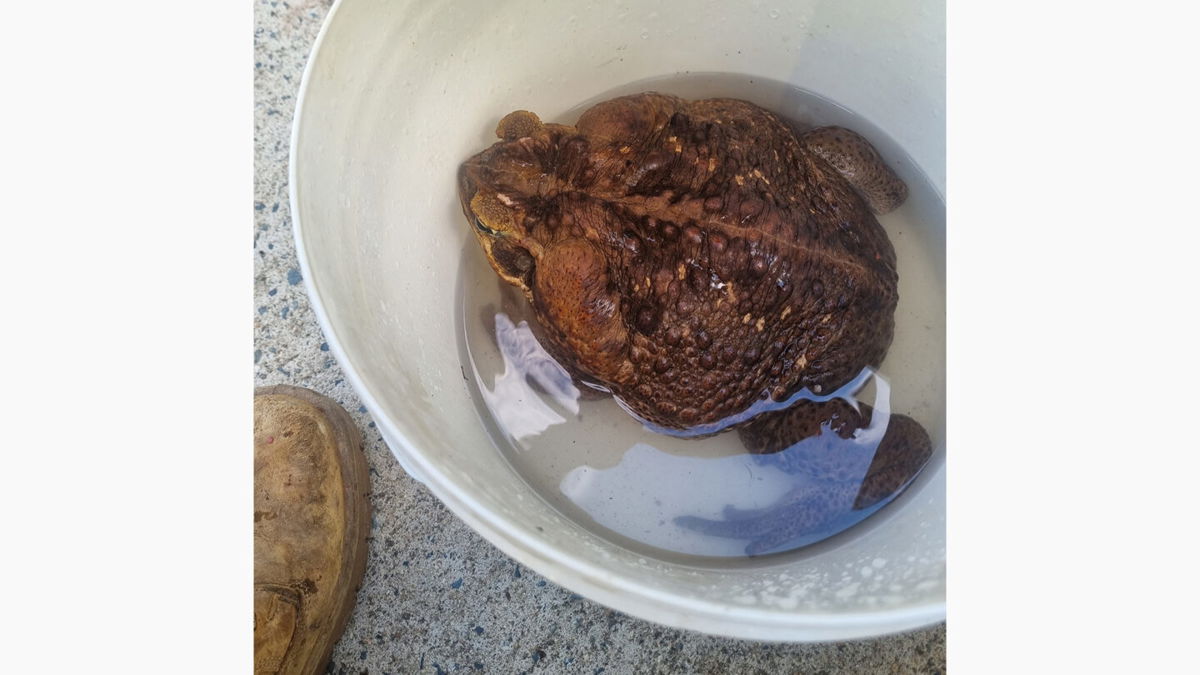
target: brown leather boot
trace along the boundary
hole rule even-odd
[[[353,609],[366,564],[366,537],[370,528],[369,477],[358,431],[348,414],[333,401],[306,389],[281,385],[256,389],[254,413],[255,482],[254,503],[254,673],[314,675],[323,671]]]

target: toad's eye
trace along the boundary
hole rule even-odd
[[[482,233],[492,236],[497,236],[499,232],[490,228],[483,223],[479,217],[475,217],[473,221],[476,229]]]

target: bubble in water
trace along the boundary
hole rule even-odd
[[[778,19],[781,13],[777,10],[773,9],[768,12],[769,17],[772,19]]]

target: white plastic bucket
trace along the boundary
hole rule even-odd
[[[460,260],[469,235],[455,195],[455,170],[462,160],[495,140],[491,133],[500,115],[515,109],[532,109],[548,120],[596,96],[640,80],[686,72],[734,73],[792,83],[851,108],[898,142],[938,188],[944,190],[944,7],[938,2],[598,2],[341,0],[332,8],[305,72],[292,140],[291,199],[300,262],[317,315],[333,352],[403,466],[473,528],[509,555],[556,583],[623,612],[667,625],[740,638],[791,641],[850,639],[934,624],[945,617],[945,448],[937,446],[933,462],[901,499],[833,542],[782,562],[706,569],[664,562],[626,551],[577,526],[546,505],[514,472],[484,433],[462,371],[454,317]]]

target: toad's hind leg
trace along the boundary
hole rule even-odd
[[[633,374],[633,366],[628,357],[629,335],[620,312],[620,299],[610,288],[606,259],[592,243],[580,238],[570,238],[547,247],[535,267],[532,297],[535,310],[541,318],[551,345],[558,356],[569,355],[579,369],[607,384],[624,385]]]
[[[878,153],[865,138],[850,130],[841,127],[831,126],[817,128],[802,134],[800,140],[803,146],[821,158],[843,176],[864,199],[871,210],[877,214],[888,213],[901,205],[907,197],[908,191],[907,186],[884,162]]]

